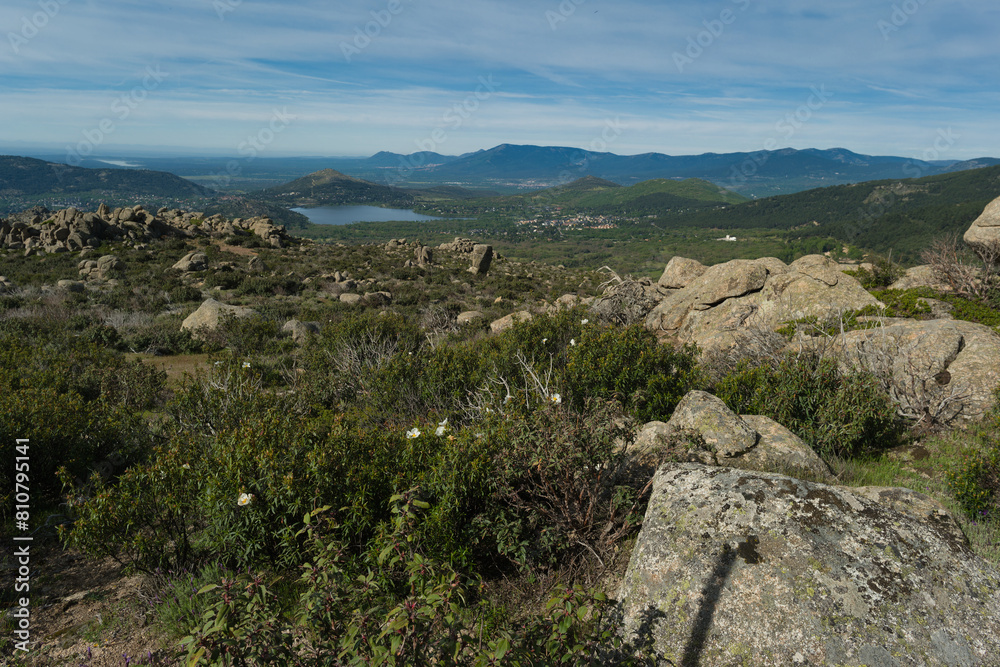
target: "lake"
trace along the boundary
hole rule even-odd
[[[435,217],[416,213],[411,210],[386,208],[360,205],[346,205],[342,206],[330,206],[310,208],[294,208],[290,210],[305,215],[313,224],[330,225],[344,225],[359,222],[414,221],[429,221],[443,219]]]

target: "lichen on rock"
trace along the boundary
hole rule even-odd
[[[874,501],[867,492],[803,481],[780,475],[687,463],[666,464],[657,472],[645,519],[618,596],[624,636],[635,646],[643,646],[663,664],[736,665],[990,665],[1000,654],[1000,571],[974,554],[950,524],[899,511]]]

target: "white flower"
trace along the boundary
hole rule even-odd
[[[406,432],[407,439],[415,439],[421,435],[421,431],[417,428],[414,428]]]
[[[181,467],[184,469],[190,469],[190,465],[187,463],[183,463]]]
[[[510,402],[513,398],[512,395],[508,394],[505,396],[504,403],[505,404],[506,404]]]
[[[435,431],[435,435],[439,437],[443,436],[445,434],[446,428],[443,426],[438,426]]]
[[[581,322],[582,325],[585,325],[589,323],[589,319],[583,319]]]
[[[222,364],[222,362],[220,361],[215,361],[214,364],[216,366],[218,366]]]
[[[474,434],[477,439],[482,439],[484,436],[485,435],[481,432],[478,432]]]
[[[571,339],[570,341],[570,345],[573,346],[577,345],[576,344],[575,339]]]
[[[238,505],[243,506],[247,505],[253,500],[253,494],[241,493],[238,500]]]
[[[250,362],[243,362],[242,367],[245,368],[250,368]]]
[[[562,401],[561,396],[559,393],[554,393],[549,396],[549,400],[553,403],[557,405],[561,404]]]
[[[444,420],[438,423],[438,425],[443,427],[448,425],[448,420],[446,417]]]
[[[547,338],[543,338],[542,340],[542,344],[543,344],[547,343],[548,339]]]

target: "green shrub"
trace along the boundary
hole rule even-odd
[[[176,304],[196,301],[200,301],[202,298],[201,290],[190,286],[181,285],[172,288],[168,293],[171,302]]]
[[[391,414],[398,407],[388,401],[398,400],[399,392],[413,386],[414,377],[404,378],[399,375],[408,371],[411,356],[420,352],[424,339],[423,334],[412,319],[389,313],[385,314],[364,311],[360,313],[352,312],[342,319],[322,329],[321,333],[302,351],[301,364],[304,371],[304,390],[313,402],[326,407],[360,398],[376,404],[380,412]],[[392,364],[392,371],[384,370]]]
[[[585,411],[577,412],[565,406],[551,404],[522,418],[495,419],[484,436],[496,444],[491,447],[495,502],[492,510],[476,518],[480,531],[479,539],[495,545],[494,549],[522,567],[550,566],[559,561],[565,565],[579,559],[596,558],[601,564],[619,541],[638,528],[644,513],[651,477],[636,487],[631,484],[631,455],[620,446],[634,439],[634,434],[622,426],[620,406],[615,403],[595,400],[587,403]]]
[[[1000,511],[1000,443],[995,443],[989,449],[966,454],[963,461],[956,469],[949,471],[947,476],[949,488],[964,511],[972,517],[996,517]]]
[[[869,263],[873,265],[871,269],[861,268],[846,273],[855,277],[865,289],[884,289],[905,275],[905,270],[902,266],[891,261],[891,258],[878,255],[869,259]]]
[[[697,379],[696,362],[697,351],[692,347],[678,350],[668,345],[659,344],[654,334],[638,324],[627,327],[601,327],[590,325],[583,327],[579,340],[567,349],[566,367],[560,378],[572,404],[581,409],[590,398],[614,399],[622,403],[634,418],[642,422],[654,420],[668,420],[678,402],[693,386]]]
[[[872,375],[860,372],[842,372],[833,359],[807,355],[800,357],[787,356],[777,367],[752,367],[742,362],[734,372],[722,379],[715,388],[716,395],[738,414],[758,414],[768,416],[791,430],[821,454],[849,457],[863,456],[892,447],[899,443],[903,427],[896,418],[893,404]]]
[[[221,269],[208,272],[205,278],[204,283],[205,288],[209,289],[218,287],[224,290],[228,290],[235,289],[240,286],[244,279],[244,275],[235,271]]]
[[[300,280],[294,277],[268,276],[247,276],[236,289],[237,294],[243,296],[260,296],[291,295],[300,293],[303,286]]]
[[[964,511],[974,518],[987,519],[1000,519],[1000,407],[995,407],[980,426],[978,435],[979,447],[966,453],[961,463],[947,473],[948,486]],[[1000,388],[993,394],[1000,402]]]
[[[117,348],[121,343],[121,338],[117,330],[113,327],[102,324],[93,324],[84,329],[81,333],[81,339],[90,343],[113,349]]]
[[[216,601],[182,644],[186,647],[188,664],[326,664],[336,655],[336,664],[440,665],[592,665],[604,660],[620,664],[646,664],[634,646],[624,645],[618,636],[612,605],[604,595],[575,586],[555,592],[549,599],[542,614],[535,613],[516,622],[511,619],[491,620],[489,601],[475,598],[479,582],[423,555],[411,532],[427,505],[408,492],[394,496],[395,527],[367,569],[344,557],[343,548],[310,520],[323,509],[312,512],[303,519],[314,559],[303,567],[300,583],[303,590],[295,607],[285,611],[264,574],[223,579],[198,591]]]
[[[104,348],[59,334],[46,334],[35,330],[32,340],[10,335],[0,337],[0,455],[13,462],[15,439],[29,439],[31,495],[42,504],[54,503],[59,496],[60,485],[55,472],[62,465],[71,477],[83,485],[96,472],[105,477],[119,473],[129,464],[139,459],[148,444],[149,434],[139,412],[155,403],[163,387],[164,373],[136,362],[130,362]],[[12,509],[8,495],[13,492],[13,465],[0,470],[0,481],[3,485],[4,517]]]
[[[872,291],[872,295],[886,305],[885,317],[902,317],[920,319],[930,319],[931,313],[931,308],[922,298],[940,298],[934,291],[926,288],[917,289],[900,290],[896,289]]]

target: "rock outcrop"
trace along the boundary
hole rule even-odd
[[[788,265],[775,258],[765,258],[754,260],[735,260],[709,267],[706,271],[666,297],[646,316],[645,323],[650,330],[683,343],[695,343],[703,350],[726,349],[735,344],[738,332],[757,326],[772,331],[785,322],[808,317],[824,320],[846,311],[882,305],[854,279],[842,273],[836,263],[824,256],[811,255],[803,257]]]
[[[938,423],[969,422],[979,418],[995,404],[994,391],[1000,382],[1000,336],[988,326],[959,320],[940,320],[893,320],[884,326],[847,332],[834,340],[848,366],[870,369],[886,380],[893,398],[903,412],[914,419],[929,418]]]
[[[743,469],[790,474],[820,481],[829,481],[833,479],[829,467],[808,445],[786,428],[766,416],[754,415],[737,415],[720,399],[704,391],[691,391],[679,402],[669,422],[650,422],[641,428],[632,449],[638,463],[646,465],[660,462],[657,451],[668,452],[675,456],[684,451],[689,460],[712,466],[725,466]]]
[[[124,269],[124,264],[116,255],[105,255],[96,260],[81,260],[78,265],[79,271],[79,275],[83,278],[93,281],[106,281],[117,277],[121,275]]]
[[[99,247],[102,242],[120,242],[134,245],[165,237],[195,238],[200,237],[223,238],[234,235],[255,234],[274,247],[282,247],[288,239],[284,226],[277,225],[269,218],[227,219],[218,214],[206,217],[203,213],[161,208],[154,214],[139,206],[111,209],[103,203],[96,212],[82,212],[73,207],[53,212],[41,206],[0,221],[0,246],[12,250],[30,250],[50,252],[65,252]]]
[[[889,289],[897,289],[902,290],[923,287],[929,287],[935,290],[943,292],[950,292],[952,288],[947,283],[943,282],[930,265],[918,265],[910,268],[906,270],[904,275],[889,286]]]
[[[893,489],[850,489],[807,482],[776,474],[681,463],[663,465],[656,474],[647,513],[618,596],[625,638],[666,665],[730,666],[859,665],[894,667],[933,665],[995,665],[1000,652],[1000,571],[974,554],[948,514],[931,500],[919,503],[920,494]]]
[[[173,269],[183,272],[192,272],[205,270],[208,266],[208,259],[206,254],[202,252],[196,251],[187,254],[172,266]]]
[[[974,221],[963,237],[964,241],[973,247],[978,246],[1000,245],[1000,198],[997,198],[987,205],[982,214]]]
[[[660,286],[670,289],[677,289],[684,288],[694,280],[704,274],[708,268],[696,260],[675,256],[668,263],[658,282]]]
[[[472,250],[471,264],[468,271],[475,274],[485,274],[489,271],[493,258],[493,251],[492,246],[484,244],[476,244]]]
[[[417,265],[422,266],[428,265],[433,263],[433,252],[431,248],[427,246],[420,246],[415,251],[415,257]]]
[[[202,303],[202,305],[182,322],[181,329],[191,331],[193,338],[202,338],[204,333],[217,330],[224,318],[228,316],[241,319],[257,315],[257,312],[249,308],[225,304],[211,298]]]

